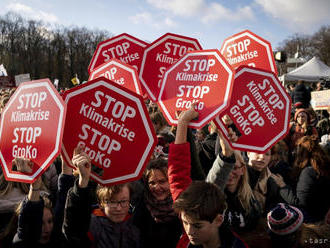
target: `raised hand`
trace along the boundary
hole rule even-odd
[[[74,150],[74,154],[72,160],[72,164],[76,167],[79,174],[79,187],[83,188],[87,187],[90,175],[91,169],[91,161],[88,155],[83,151],[83,147],[81,146],[77,146]]]

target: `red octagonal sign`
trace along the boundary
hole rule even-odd
[[[142,58],[144,50],[147,45],[147,43],[128,34],[124,33],[119,35],[105,41],[99,43],[93,55],[93,57],[89,65],[88,69],[89,75],[97,67],[108,61],[113,58],[117,58],[124,63],[131,65],[138,71],[140,70]]]
[[[34,182],[51,164],[55,158],[59,155],[61,147],[63,130],[66,112],[66,106],[61,97],[48,79],[44,79],[35,81],[23,83],[17,89],[6,106],[1,116],[0,139],[0,151],[1,163],[6,180],[30,183]],[[17,157],[29,158],[34,163],[32,169],[31,173],[25,174],[13,170],[12,165],[12,160]]]
[[[159,94],[162,80],[164,72],[181,57],[189,51],[198,50],[202,50],[201,46],[197,40],[192,38],[178,35],[170,33],[167,33],[148,45],[144,52],[141,68],[139,75],[141,82],[146,90],[149,97],[152,101],[157,101]]]
[[[118,85],[103,77],[101,77],[67,91],[64,96],[65,101],[68,107],[68,115],[75,121],[66,122],[63,138],[63,145],[62,150],[65,161],[72,166],[71,161],[74,149],[78,145],[84,145],[85,151],[90,157],[92,161],[92,170],[91,177],[100,184],[105,185],[116,184],[139,179],[141,176],[152,152],[155,146],[156,138],[155,133],[142,97]]]
[[[226,58],[229,63],[236,69],[241,65],[246,65],[274,72],[277,76],[277,70],[270,42],[258,36],[249,30],[245,30],[230,37],[225,40],[220,50],[222,55]]]
[[[199,113],[198,120],[193,120],[188,125],[193,128],[200,128],[212,119],[229,104],[229,98],[231,94],[233,81],[233,73],[232,68],[217,50],[190,51],[169,69],[165,73],[161,88],[159,99],[159,104],[168,122],[173,125],[177,125],[177,115],[176,111],[183,111],[189,109],[193,103],[196,103],[196,109]]]
[[[116,59],[111,59],[110,61],[105,63],[93,70],[91,74],[90,73],[89,81],[102,76],[138,94],[138,95],[142,95],[142,91],[139,79],[135,68],[127,64],[125,64]]]
[[[260,153],[264,153],[287,134],[289,125],[291,105],[290,98],[274,73],[246,66],[242,66],[236,72],[234,81],[233,92],[231,98],[229,107],[215,119],[216,125],[220,128],[224,135],[228,139],[228,131],[221,119],[226,115],[228,115],[239,131],[239,139],[230,145],[235,149]]]

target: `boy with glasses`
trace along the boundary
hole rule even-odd
[[[75,151],[72,161],[77,168],[79,179],[75,182],[74,186],[69,192],[67,198],[63,228],[64,234],[73,247],[100,247],[115,248],[119,247],[124,248],[136,248],[140,247],[140,235],[139,231],[132,223],[129,213],[131,190],[129,184],[125,184],[110,186],[98,186],[96,193],[99,204],[99,208],[92,210],[92,190],[88,185],[91,168],[91,162],[86,153],[82,151],[82,147],[77,147]]]

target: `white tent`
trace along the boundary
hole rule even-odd
[[[281,76],[280,80],[284,82],[287,81],[296,81],[301,80],[311,82],[316,82],[322,79],[329,79],[330,77],[330,67],[325,64],[317,58],[313,56],[313,58],[304,64],[292,71],[288,73]]]

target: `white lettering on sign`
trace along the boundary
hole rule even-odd
[[[235,105],[230,108],[230,112],[232,116],[236,121],[235,123],[239,123],[238,124],[242,129],[245,135],[249,135],[252,131],[252,129],[250,125],[254,126],[258,125],[259,127],[263,127],[265,123],[264,119],[263,118],[260,114],[251,100],[248,95],[244,95],[241,100],[237,100],[237,104]]]
[[[165,54],[159,53],[157,53],[156,57],[155,61],[156,59],[156,62],[160,62],[170,64],[176,63],[174,62],[178,61],[178,58],[174,58],[169,56]]]
[[[200,71],[210,71],[210,68],[214,66],[215,64],[215,59],[195,59],[191,60],[189,59],[185,61],[185,69],[184,67],[183,71],[188,71],[190,70],[195,71],[197,70]],[[191,66],[192,63],[192,68]]]
[[[127,50],[130,46],[129,42],[125,42],[121,44],[119,44],[103,51],[102,52],[103,57],[105,57],[104,62],[105,62],[111,59],[112,58],[120,57],[129,52]],[[110,53],[111,55],[108,54]]]
[[[276,122],[277,124],[277,119],[274,113],[274,110],[277,109],[281,110],[284,109],[284,105],[283,101],[281,101],[279,96],[275,91],[275,90],[270,83],[269,79],[264,79],[261,85],[261,82],[257,85],[252,81],[246,85],[249,90],[269,120],[270,120],[273,126]]]
[[[251,43],[250,39],[246,39],[242,41],[237,42],[239,43],[234,43],[226,48],[227,52],[227,57],[231,57],[233,54],[236,55],[239,53],[242,53],[248,50],[248,47]]]
[[[198,86],[186,85],[182,85],[178,87],[179,93],[177,93],[177,97],[184,97],[182,96],[188,97],[199,98],[203,98],[205,94],[209,93],[210,91],[210,90],[209,86]],[[186,89],[186,94],[185,92]]]
[[[82,145],[84,148],[84,150],[91,160],[97,163],[102,165],[103,167],[108,168],[110,167],[111,161],[109,158],[105,158],[105,154],[99,151],[95,151],[86,145],[85,142],[81,141],[79,141],[78,144],[78,146]]]
[[[239,56],[227,58],[228,62],[232,65],[246,61],[254,58],[258,57],[258,51],[249,51],[243,54],[237,55]],[[251,66],[256,67],[255,63],[250,63],[247,65]]]
[[[106,153],[110,155],[112,151],[119,151],[121,148],[121,144],[117,141],[114,139],[110,139],[110,137],[106,135],[94,128],[93,128],[87,124],[83,124],[82,127],[82,134],[79,134],[78,137],[83,140],[87,140],[90,136],[89,143],[89,144],[93,145],[97,143],[98,149],[102,151],[106,151]],[[88,135],[92,132],[92,136]]]
[[[123,57],[120,57],[120,60],[125,63],[129,64],[136,60],[140,59],[140,57],[138,53],[133,53],[135,54],[129,54]],[[137,70],[138,69],[136,65],[133,65],[133,68],[134,66]]]
[[[187,81],[200,82],[209,82],[214,81],[215,83],[218,79],[218,74],[212,74],[208,72],[203,74],[204,73],[192,73],[182,72],[178,72],[176,76],[176,80],[179,81],[184,81],[189,82]]]
[[[103,104],[101,97],[105,98],[106,100],[105,106],[104,106],[103,110],[104,112],[108,112],[110,107],[112,107],[111,111],[114,118],[120,118],[120,120],[124,122],[127,118],[134,118],[136,114],[136,110],[132,107],[127,105],[127,106],[122,102],[117,100],[109,95],[105,95],[102,91],[96,91],[94,95],[95,97],[96,102],[92,101],[91,105],[95,107],[99,107]]]
[[[19,109],[26,108],[24,109],[31,108],[36,108],[36,107],[40,108],[42,103],[43,102],[45,101],[47,97],[47,93],[45,92],[38,92],[34,93],[28,93],[20,95],[18,99],[20,104],[17,108],[18,109]]]
[[[18,143],[16,142],[25,143],[36,143],[36,139],[41,135],[42,131],[43,130],[39,127],[33,127],[35,128],[29,127],[19,127],[21,128],[16,128],[13,130],[13,134],[15,138],[12,141],[12,143]]]
[[[33,159],[37,158],[37,148],[32,148],[32,145],[27,145],[24,147],[19,147],[18,145],[14,145],[12,151],[12,155],[14,158],[18,157],[22,157],[30,159],[33,158]]]
[[[117,68],[115,67],[113,67],[111,68],[105,72],[99,75],[99,77],[103,76],[108,79],[111,80],[120,85],[123,85],[125,83],[125,79],[123,77],[118,79],[115,79],[115,75],[117,72]]]
[[[183,100],[182,98],[178,98],[176,102],[176,108],[190,109],[192,105],[192,104],[196,103],[195,108],[195,110],[202,110],[204,107],[205,103],[195,99],[193,100]]]
[[[11,114],[11,122],[17,122],[32,121],[36,121],[49,120],[50,111],[43,111],[40,109],[36,111],[32,110],[25,112],[17,111],[13,111]]]
[[[179,92],[177,94],[178,99],[176,101],[176,108],[181,108],[188,109],[190,108],[192,104],[197,103],[195,107],[196,110],[201,110],[204,108],[205,104],[204,102],[200,101],[210,90],[209,86],[196,86],[186,85],[182,85],[178,87]],[[184,99],[179,97],[183,97],[189,98],[190,97],[195,98],[192,100],[182,100]]]
[[[159,68],[160,74],[158,74],[159,81],[158,82],[158,87],[160,88],[163,76],[165,71],[166,71],[166,67],[161,67]]]
[[[194,50],[193,48],[182,45],[177,44],[169,42],[166,42],[165,45],[165,50],[162,52],[165,54],[170,54],[174,56],[178,56],[177,55],[181,57],[188,51],[192,51]]]
[[[127,139],[132,142],[134,140],[135,136],[135,132],[131,131],[127,128],[125,127],[125,123],[119,123],[113,118],[109,118],[96,111],[96,109],[84,103],[82,103],[79,113],[90,120],[92,120],[95,124],[100,125],[112,132],[115,133],[120,136]]]

